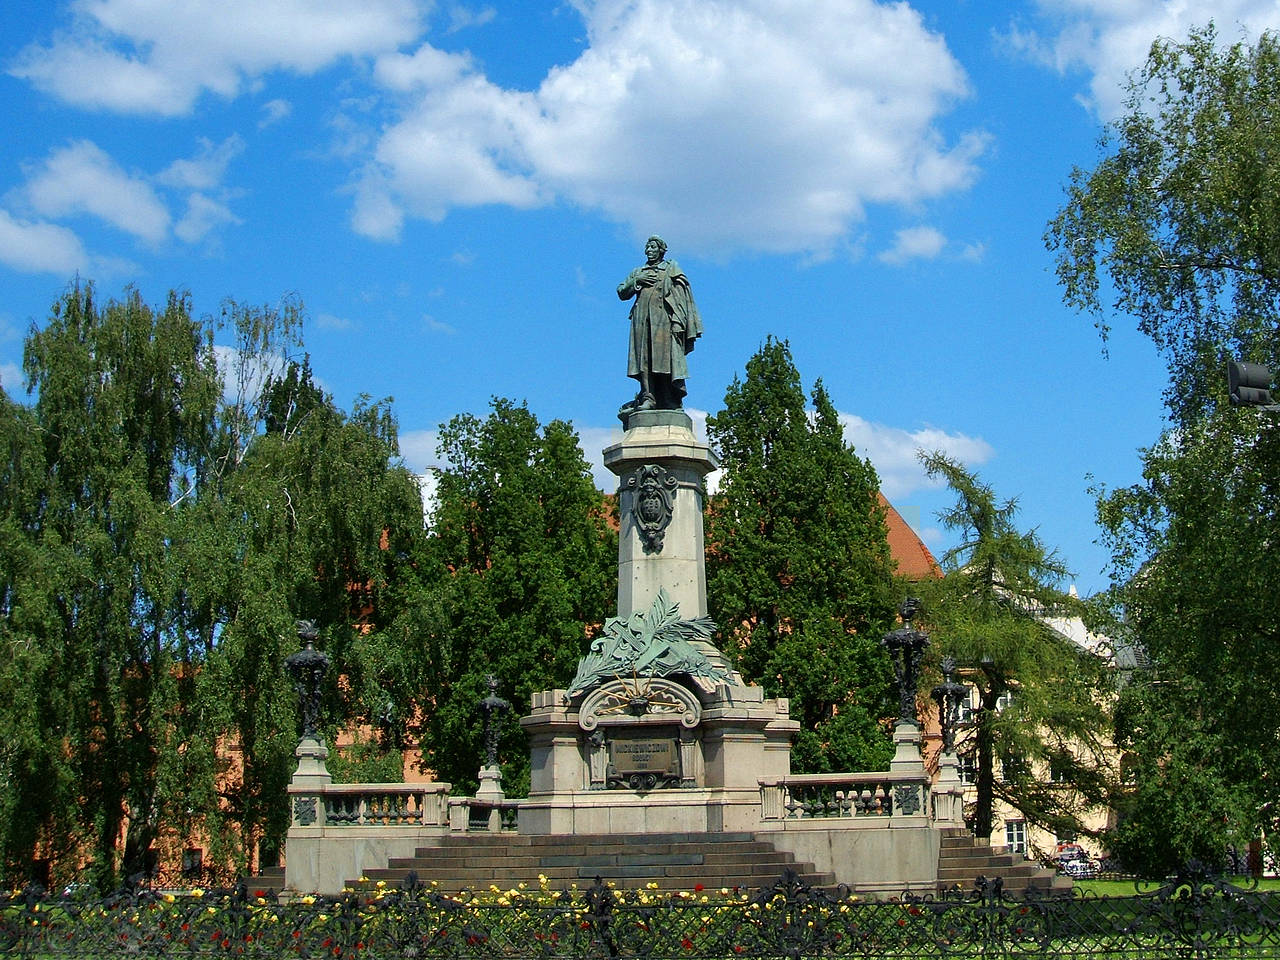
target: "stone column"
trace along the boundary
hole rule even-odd
[[[619,509],[620,513],[618,615],[625,618],[635,611],[647,612],[661,587],[677,603],[683,620],[707,615],[703,522],[703,478],[719,465],[706,445],[696,442],[690,418],[681,410],[655,410],[630,413],[622,442],[607,447],[603,452],[604,464],[619,477]]]

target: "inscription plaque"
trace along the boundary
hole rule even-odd
[[[628,738],[609,741],[609,757],[608,786],[612,788],[647,790],[657,787],[678,786],[681,779],[680,751],[676,740],[665,738],[644,739],[638,738]]]

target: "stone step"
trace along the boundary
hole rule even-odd
[[[583,835],[567,838],[507,834],[447,835],[417,849],[413,857],[393,858],[385,868],[366,870],[363,883],[399,884],[412,872],[423,883],[435,883],[443,890],[486,889],[493,884],[504,890],[522,884],[537,888],[540,876],[554,887],[591,884],[597,876],[623,887],[638,888],[654,883],[665,889],[767,888],[790,869],[812,886],[833,886],[834,876],[818,873],[810,863],[797,863],[793,854],[777,850],[766,840],[741,832],[721,834]]]
[[[938,868],[938,888],[940,892],[955,889],[967,890],[972,889],[978,877],[1001,878],[1003,892],[1015,895],[1021,895],[1032,889],[1054,893],[1070,891],[1072,885],[1070,880],[1039,864],[1007,851],[1003,848],[993,849],[990,845],[977,843],[973,837],[959,833],[948,832],[941,839]]]

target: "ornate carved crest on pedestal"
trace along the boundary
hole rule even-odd
[[[633,494],[632,516],[641,539],[643,549],[648,553],[661,553],[666,527],[671,523],[674,497],[677,487],[677,479],[658,464],[646,464],[635,471],[626,481],[627,487]]]
[[[602,685],[584,699],[579,711],[579,724],[583,730],[593,730],[601,724],[633,723],[643,717],[651,721],[679,722],[684,728],[695,728],[701,719],[701,706],[696,696],[687,688],[677,683],[659,679],[643,677],[634,677],[629,679],[619,678]]]

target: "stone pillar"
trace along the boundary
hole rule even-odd
[[[683,620],[707,615],[703,522],[703,480],[719,463],[709,449],[694,438],[691,419],[681,410],[653,410],[630,413],[622,442],[607,447],[603,452],[604,464],[619,477],[619,509],[620,513],[618,615],[625,618],[635,611],[647,612],[662,587],[678,605]]]
[[[957,756],[953,753],[942,753],[939,758],[939,776],[932,786],[931,793],[933,804],[933,817],[935,825],[941,828],[961,828],[965,826],[963,815],[964,805],[964,786],[959,777]]]

